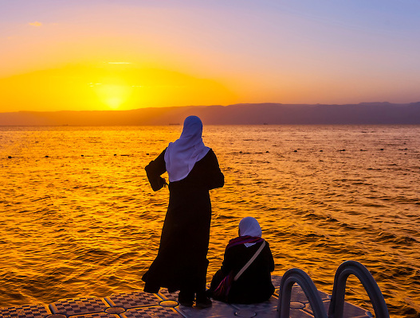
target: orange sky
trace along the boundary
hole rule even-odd
[[[420,102],[420,44],[418,40],[420,33],[420,3],[413,1],[397,5],[392,1],[356,1],[333,4],[325,0],[314,3],[302,0],[286,1],[194,1],[147,1],[143,0],[99,1],[14,0],[1,4],[0,25],[0,112],[27,110],[121,110],[148,107],[191,105],[224,105],[244,102],[313,103],[353,103],[378,101],[401,102]]]

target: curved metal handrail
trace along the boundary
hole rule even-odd
[[[327,314],[323,303],[319,295],[318,291],[313,282],[311,278],[303,271],[299,269],[295,268],[287,271],[283,276],[281,280],[279,296],[277,317],[282,318],[289,318],[290,310],[290,304],[292,288],[295,282],[301,287],[309,301],[315,318],[327,318]]]
[[[360,280],[368,294],[373,306],[375,313],[375,317],[380,318],[389,318],[388,310],[383,296],[375,280],[365,266],[355,261],[346,261],[339,266],[335,274],[333,290],[331,301],[329,308],[328,315],[329,318],[342,318],[343,316],[346,282],[349,275],[353,274]]]

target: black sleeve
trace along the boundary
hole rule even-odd
[[[210,160],[211,164],[208,174],[208,186],[209,190],[217,188],[225,186],[224,185],[224,176],[220,169],[217,158],[213,151],[214,150],[210,150],[208,154],[210,156]]]
[[[274,271],[275,265],[272,253],[270,248],[267,242],[267,247],[265,248],[267,248],[269,252],[268,254],[269,254],[268,258],[269,260],[269,268],[270,272],[273,272]]]
[[[145,168],[148,179],[151,186],[154,191],[157,191],[161,189],[166,183],[165,179],[161,177],[162,174],[166,172],[166,166],[164,158],[164,156],[166,149],[156,158],[156,159],[151,161]]]

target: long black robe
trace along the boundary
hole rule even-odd
[[[266,245],[258,256],[248,268],[242,274],[237,281],[233,282],[229,294],[227,301],[230,303],[242,303],[246,304],[262,302],[268,300],[274,292],[274,287],[271,281],[271,273],[274,269],[274,260],[268,242],[266,242]],[[221,269],[214,275],[211,283],[210,292],[214,291],[225,276],[232,272],[233,276],[237,274],[242,268],[252,257],[262,244],[261,242],[246,248],[244,244],[237,245],[226,249]]]
[[[187,177],[179,181],[169,183],[169,203],[163,227],[158,255],[142,279],[146,282],[144,290],[148,292],[157,292],[160,287],[167,287],[170,292],[178,290],[187,290],[195,292],[200,292],[205,290],[208,261],[206,257],[208,250],[211,215],[211,206],[209,190],[224,186],[224,177],[220,169],[215,153],[211,150],[199,161],[197,161]],[[164,158],[165,150],[145,168],[150,184],[155,192],[164,186],[161,176],[166,170]]]

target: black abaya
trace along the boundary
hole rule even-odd
[[[242,274],[237,281],[233,282],[228,297],[227,302],[232,303],[241,303],[246,304],[262,302],[268,300],[274,292],[274,287],[271,281],[271,273],[274,269],[275,264],[273,258],[268,242],[266,242],[266,245],[258,256],[250,266]],[[214,291],[225,276],[229,274],[236,275],[260,247],[262,243],[258,243],[247,248],[244,244],[237,245],[226,249],[222,266],[220,270],[216,272],[212,280],[210,288],[210,292]]]
[[[206,257],[208,249],[211,214],[211,206],[209,190],[224,186],[224,176],[220,170],[216,156],[211,149],[200,161],[198,161],[185,179],[169,183],[169,203],[163,227],[158,255],[142,279],[146,282],[144,290],[148,292],[157,292],[160,287],[166,287],[170,292],[182,289],[197,292],[205,290],[208,261]],[[164,156],[164,151],[146,167],[147,175],[152,188],[156,191],[163,187],[164,182],[160,176],[166,171]]]

